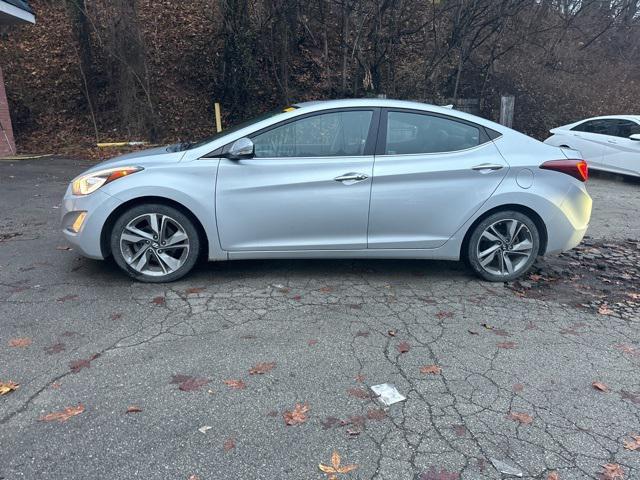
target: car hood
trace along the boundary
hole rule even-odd
[[[88,169],[85,173],[112,168],[128,166],[140,166],[144,167],[162,163],[179,162],[184,155],[185,151],[178,151],[177,145],[169,145],[133,152],[118,156],[102,162]]]

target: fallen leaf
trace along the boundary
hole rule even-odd
[[[460,480],[460,473],[456,472],[450,472],[443,468],[438,472],[435,467],[432,466],[428,471],[419,476],[419,480]]]
[[[391,337],[395,337],[396,335],[396,331],[394,330],[390,330],[389,329],[388,334]]]
[[[469,329],[468,332],[469,333],[472,335],[479,335],[479,332],[472,330]]]
[[[508,342],[502,342],[497,344],[498,349],[499,348],[506,349],[513,349],[517,348],[517,343],[510,341],[506,341]]]
[[[356,333],[356,337],[362,337],[367,338],[369,336],[370,332],[366,331],[359,331]]]
[[[152,303],[156,304],[157,305],[165,305],[166,302],[165,297],[161,296],[158,296],[152,299]]]
[[[59,353],[65,351],[65,344],[60,342],[51,345],[44,348],[44,350],[47,355],[51,355]]]
[[[11,347],[20,348],[24,348],[29,346],[33,343],[31,338],[14,338],[9,341],[9,346]]]
[[[249,374],[254,375],[259,374],[257,375],[261,375],[269,372],[275,368],[276,364],[275,362],[261,362],[256,365],[249,370]]]
[[[535,274],[531,274],[530,276],[529,274],[529,279],[535,282],[540,281],[543,277],[541,275]]]
[[[633,440],[624,440],[624,448],[627,450],[634,451],[640,449],[640,435],[634,434],[630,434]]]
[[[594,381],[592,384],[593,388],[603,392],[609,392],[610,390],[610,388],[605,384],[601,382]]]
[[[557,471],[552,471],[547,475],[547,479],[545,480],[559,480],[559,475]]]
[[[236,447],[234,438],[229,438],[224,442],[223,447],[223,449],[225,453],[228,452]]]
[[[359,374],[354,378],[357,383],[364,383],[364,382],[366,378],[364,375],[360,374]]]
[[[100,354],[95,354],[87,359],[82,359],[70,362],[68,363],[72,373],[77,373],[84,368],[89,368],[92,361],[99,358]]]
[[[320,288],[320,292],[323,293],[329,293],[333,292],[333,288],[328,286]]]
[[[124,316],[120,313],[115,313],[110,315],[110,320],[114,321],[119,320]]]
[[[71,251],[72,249],[72,247],[68,246],[58,246],[57,245],[56,250],[67,251]]]
[[[402,342],[397,345],[397,350],[402,354],[407,353],[410,349],[410,345],[406,342]]]
[[[20,385],[12,381],[8,381],[6,382],[0,382],[0,396],[7,394],[18,389]]]
[[[533,417],[526,413],[520,412],[511,412],[508,414],[508,418],[512,420],[517,421],[524,424],[531,424],[533,421]]]
[[[460,437],[464,437],[466,435],[467,431],[466,427],[463,425],[453,425],[453,429],[456,435]]]
[[[335,417],[329,416],[320,422],[323,429],[323,430],[327,430],[341,423],[339,419]]]
[[[518,383],[513,385],[513,391],[516,392],[520,392],[524,390],[524,385]]]
[[[312,339],[307,342],[309,346],[313,346],[317,344],[318,342],[318,340],[314,339]]]
[[[201,480],[199,476],[197,475],[190,475],[188,478],[188,480]]]
[[[324,473],[329,475],[328,480],[335,480],[338,478],[336,474],[345,474],[355,470],[359,467],[354,464],[351,465],[341,466],[341,458],[337,451],[334,451],[331,458],[331,467],[323,464],[319,464],[319,469]]]
[[[78,406],[74,407],[66,407],[63,411],[50,413],[44,416],[39,419],[41,421],[50,422],[57,421],[62,423],[66,421],[70,418],[78,415],[84,412],[85,408],[83,404],[79,404]]]
[[[307,403],[303,404],[297,403],[292,411],[285,411],[283,415],[286,425],[292,426],[304,423],[308,419],[307,414],[311,409]]]
[[[197,294],[204,292],[206,289],[202,287],[193,287],[185,290],[185,293],[186,295]]]
[[[602,304],[598,309],[598,313],[602,315],[613,315],[614,313],[614,311],[610,309],[608,305],[606,304]]]
[[[636,404],[640,404],[640,394],[629,392],[625,390],[621,390],[620,393],[621,398],[625,400],[629,400],[633,403]]]
[[[632,346],[625,344],[618,344],[613,347],[625,353],[629,354],[633,356],[640,356],[640,350],[637,349]]]
[[[620,466],[621,465],[615,464],[610,463],[608,464],[602,465],[603,471],[601,474],[601,480],[624,480],[624,472]]]
[[[199,390],[203,386],[210,382],[205,378],[191,378],[179,384],[179,390],[184,391],[192,391]]]
[[[232,389],[241,390],[246,388],[246,384],[241,380],[233,379],[229,379],[231,380],[225,380],[222,382]]]
[[[367,412],[367,419],[372,420],[376,420],[376,421],[385,419],[387,415],[385,411],[381,409],[372,409]]]
[[[437,313],[436,314],[436,318],[440,319],[451,318],[454,316],[453,312],[449,311],[441,311]]]
[[[300,301],[302,297],[301,295],[296,295],[291,298],[295,301]]]
[[[420,368],[420,372],[424,374],[429,374],[438,375],[441,373],[442,369],[437,365],[425,365]]]
[[[365,400],[370,398],[370,395],[368,391],[362,388],[358,387],[354,388],[347,389],[347,393],[351,396],[352,396],[356,398]]]
[[[128,407],[126,411],[127,414],[134,413],[138,413],[142,412],[142,410],[139,406],[135,405],[132,405]]]

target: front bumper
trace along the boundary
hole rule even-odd
[[[66,240],[84,256],[94,259],[104,259],[101,244],[101,236],[103,227],[109,216],[122,202],[100,190],[85,196],[76,196],[71,193],[71,188],[69,187],[63,199],[62,209],[62,232]],[[87,213],[77,232],[74,229],[74,222],[78,221],[78,216],[82,211]]]

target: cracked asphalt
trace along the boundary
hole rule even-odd
[[[561,480],[599,478],[603,464],[619,464],[628,480],[640,478],[640,452],[624,449],[624,442],[640,432],[640,319],[633,304],[619,315],[602,314],[567,302],[567,286],[556,299],[551,288],[541,296],[518,294],[518,288],[478,281],[459,263],[420,261],[247,261],[204,264],[184,280],[168,285],[134,284],[111,263],[87,260],[62,247],[58,206],[67,182],[88,164],[59,158],[0,164],[0,382],[12,380],[21,387],[0,398],[0,479],[326,479],[317,464],[330,465],[333,450],[341,455],[342,465],[357,464],[356,470],[336,476],[340,479],[407,479],[440,480],[505,478],[490,463],[494,458],[522,471],[523,478],[544,479],[555,470]],[[590,241],[617,244],[640,240],[640,183],[598,175],[588,186],[595,201]],[[385,382],[394,383],[407,400],[382,411],[367,387]],[[308,404],[307,421],[287,426],[282,415],[298,404]],[[82,404],[85,411],[62,422],[44,422],[42,416]],[[619,291],[634,296],[640,289],[632,272]],[[259,362],[275,362],[275,368],[261,375],[248,373]],[[581,258],[574,268],[589,268],[603,258]],[[549,257],[539,266],[541,278],[556,260]],[[421,373],[421,366],[439,365],[441,373]],[[595,381],[608,385],[607,393],[592,388]],[[10,346],[20,338],[32,340],[28,346]],[[130,405],[142,410],[127,414]]]

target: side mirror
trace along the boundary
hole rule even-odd
[[[239,139],[232,144],[226,153],[226,157],[233,160],[237,160],[245,158],[252,158],[254,155],[254,144],[250,138],[244,137]]]
[[[640,141],[640,134],[633,134],[628,137],[632,140],[636,141]]]

